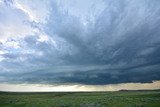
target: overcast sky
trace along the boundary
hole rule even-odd
[[[122,84],[128,84],[132,83],[139,84],[154,84],[153,81],[160,81],[160,0],[39,0],[0,0],[0,84],[30,84],[53,85],[71,84],[85,86],[98,86]],[[156,87],[160,87],[160,82],[156,82]]]

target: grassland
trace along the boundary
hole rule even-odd
[[[4,92],[0,92],[0,107],[160,107],[160,90],[155,90],[157,91],[129,91],[109,92],[75,92],[51,93],[22,93]]]

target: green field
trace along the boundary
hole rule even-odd
[[[160,107],[160,90],[155,90],[157,91],[129,91],[109,92],[71,92],[53,93],[55,92],[47,93],[18,93],[0,92],[0,107]]]

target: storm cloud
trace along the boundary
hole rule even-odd
[[[0,3],[0,83],[27,83],[34,84],[32,83],[45,84],[73,84],[99,85],[125,83],[149,83],[155,80],[160,80],[160,1],[158,0],[102,0],[98,1],[94,0],[51,0],[47,1],[43,0],[40,2],[37,0],[30,1],[26,0],[1,0]]]

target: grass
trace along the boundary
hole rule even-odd
[[[71,92],[53,93],[55,92],[49,93],[22,93],[4,92],[0,92],[0,107],[160,107],[160,90],[156,90],[158,91],[129,91],[109,92]]]

